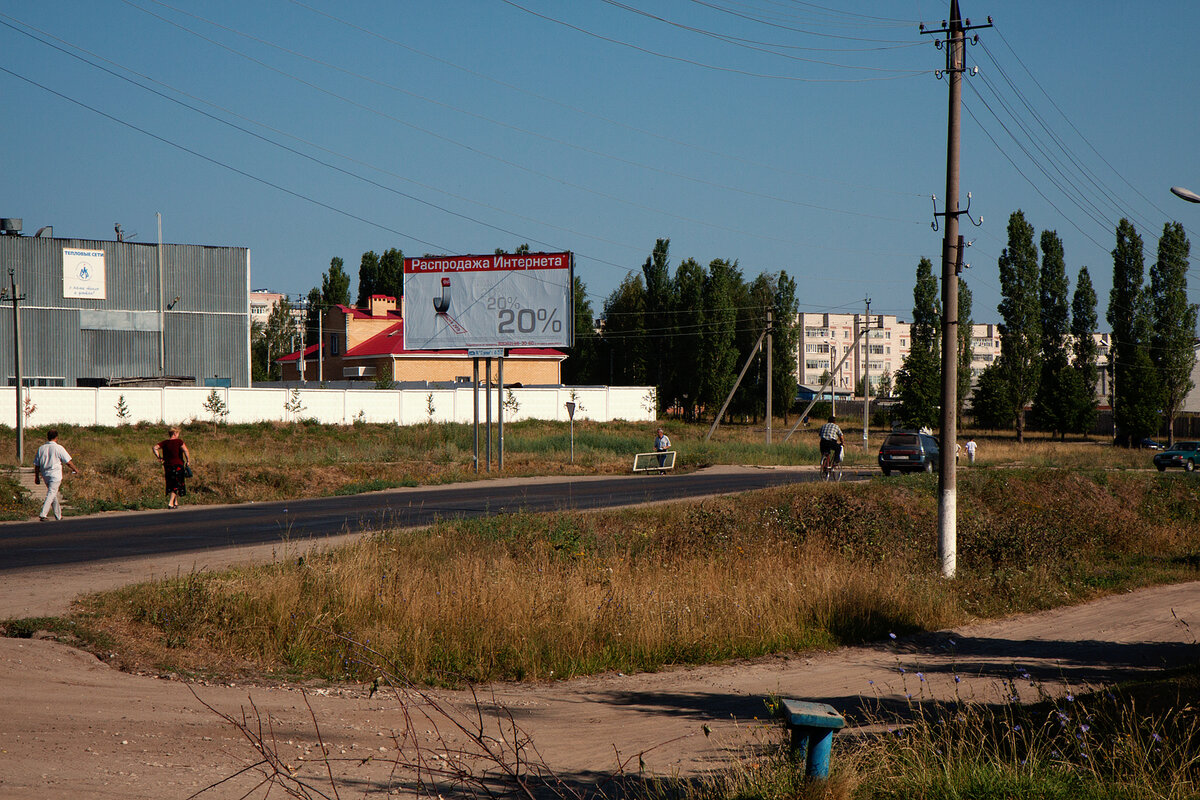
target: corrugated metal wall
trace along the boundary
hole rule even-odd
[[[158,245],[143,243],[0,236],[0,280],[9,287],[8,269],[14,268],[21,292],[22,373],[25,378],[62,379],[66,386],[76,386],[79,379],[149,377],[160,375]],[[249,251],[245,248],[163,244],[163,304],[173,306],[162,314],[166,375],[196,377],[198,385],[211,378],[227,379],[236,387],[249,386]],[[63,248],[104,251],[106,300],[63,298]],[[0,310],[0,374],[7,385],[14,376],[11,303],[4,303]]]

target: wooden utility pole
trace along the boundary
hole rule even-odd
[[[865,300],[864,326],[866,331],[865,336],[865,355],[863,371],[863,398],[864,402],[863,411],[863,441],[864,453],[869,452],[869,401],[870,397],[869,370],[871,327],[871,321],[869,312],[871,300],[868,296]]]
[[[958,208],[961,123],[961,104],[967,30],[992,26],[990,16],[986,25],[971,26],[969,18],[964,25],[957,0],[951,0],[949,27],[944,21],[941,30],[921,31],[947,37],[936,41],[937,47],[946,49],[946,66],[944,72],[949,84],[947,157],[945,211],[934,215],[945,217],[942,262],[942,384],[941,395],[938,530],[938,552],[942,577],[953,578],[956,573],[956,521],[957,511],[955,454],[957,438],[958,285],[956,265],[960,262],[959,253],[958,217],[965,211]]]
[[[772,444],[772,424],[773,406],[772,389],[773,353],[773,309],[768,309],[766,313],[767,318],[766,331],[766,428],[765,442],[767,446]]]

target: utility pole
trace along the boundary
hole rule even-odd
[[[767,313],[766,344],[766,430],[765,443],[769,446],[772,442],[772,426],[773,400],[772,396],[773,344],[772,330],[773,322],[773,310],[768,308]]]
[[[869,372],[871,325],[869,310],[871,299],[867,296],[865,303],[864,325],[866,330],[865,337],[865,356],[863,374],[864,399],[863,414],[863,443],[864,453],[869,452],[869,401],[870,395]]]
[[[947,161],[945,211],[934,215],[945,217],[942,266],[942,346],[941,435],[938,520],[938,552],[942,577],[953,578],[956,573],[956,527],[957,505],[955,449],[957,445],[958,283],[956,266],[959,262],[958,216],[966,211],[958,208],[961,125],[962,80],[965,69],[966,31],[991,26],[991,17],[986,25],[971,26],[969,18],[964,25],[957,0],[951,0],[949,27],[943,22],[941,30],[926,30],[921,26],[922,34],[944,35],[946,39],[935,39],[936,47],[946,49],[945,74],[949,84]]]

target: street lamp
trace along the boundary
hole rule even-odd
[[[1174,186],[1169,190],[1178,197],[1186,201],[1194,203],[1200,203],[1200,195],[1186,188],[1178,186]]]

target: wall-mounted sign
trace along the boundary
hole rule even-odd
[[[404,259],[404,347],[409,350],[429,350],[470,348],[571,347],[573,334],[572,259],[570,252],[461,256],[438,256]]]
[[[106,299],[105,260],[105,251],[86,250],[63,248],[63,298]]]

